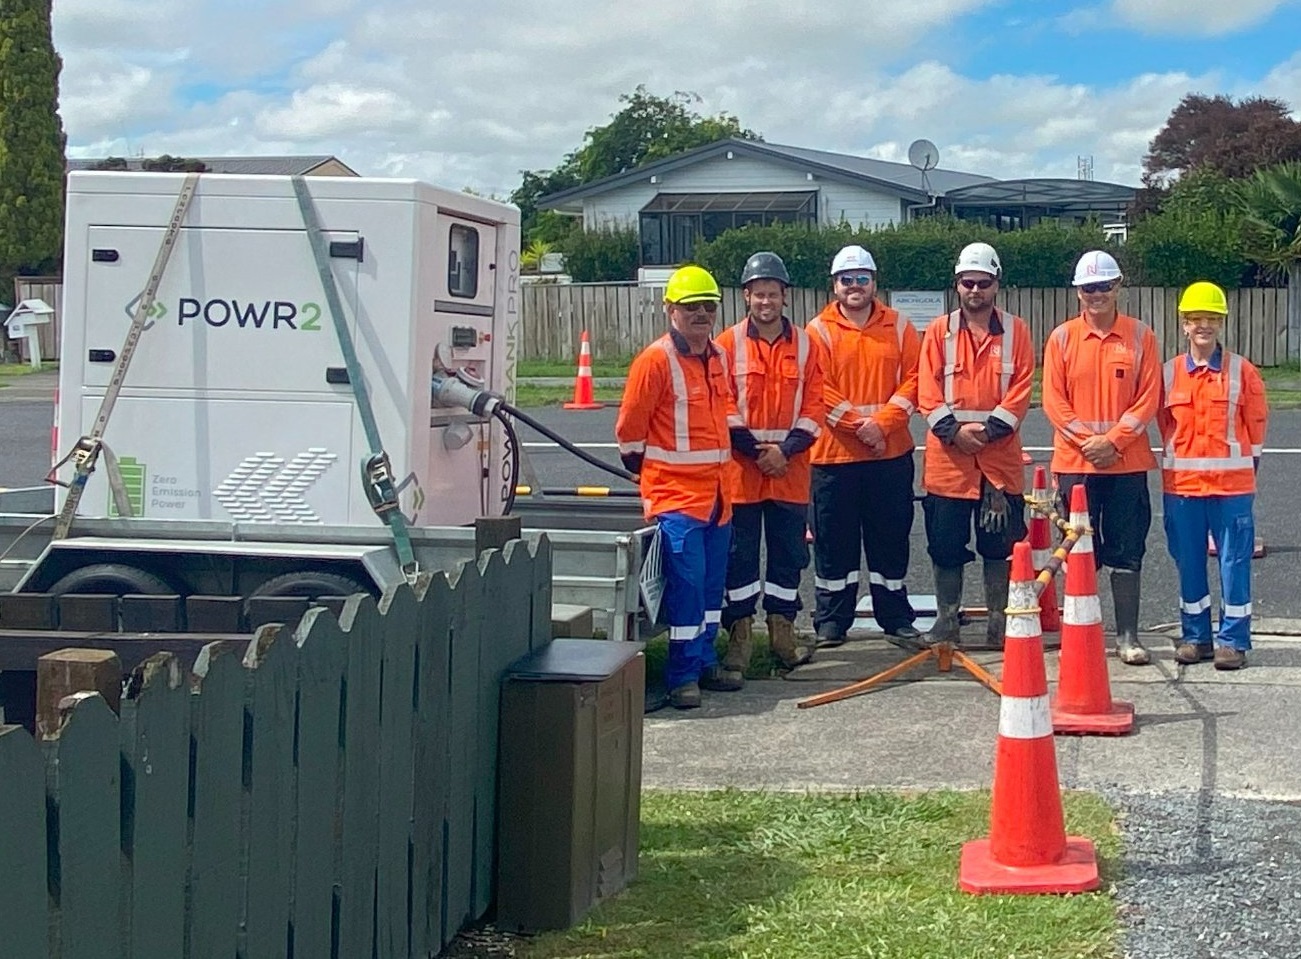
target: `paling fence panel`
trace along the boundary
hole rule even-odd
[[[525,285],[522,300],[522,344],[519,359],[573,363],[577,357],[582,332],[588,333],[594,359],[621,359],[635,354],[667,330],[663,305],[663,288],[630,284],[538,284]],[[1229,346],[1261,366],[1276,366],[1299,347],[1287,341],[1287,289],[1244,289],[1228,291],[1231,319],[1225,335]],[[1056,325],[1080,311],[1075,289],[1067,288],[1011,288],[1000,291],[1000,306],[1024,318],[1031,327],[1039,359],[1048,334]],[[1183,349],[1183,338],[1177,315],[1178,288],[1124,288],[1120,308],[1150,324],[1166,358]],[[830,297],[829,290],[796,288],[788,291],[787,314],[802,324],[822,310]],[[741,289],[724,288],[718,329],[738,321],[745,313]],[[953,290],[946,293],[947,310],[958,306]]]
[[[588,332],[594,358],[617,359],[633,355],[666,331],[662,287],[631,284],[572,284],[532,283],[522,287],[520,359],[575,363],[582,332]],[[1296,355],[1301,344],[1290,342],[1286,318],[1288,290],[1281,288],[1228,290],[1233,339],[1228,345],[1261,366],[1275,366]],[[1001,291],[1000,303],[1030,323],[1039,358],[1048,332],[1062,320],[1079,312],[1075,289],[1067,288],[1011,288]],[[1134,287],[1123,290],[1121,308],[1151,325],[1166,357],[1180,350],[1182,341],[1176,310],[1179,289]],[[62,307],[61,280],[52,277],[16,279],[15,294],[18,298],[42,298],[56,309],[53,321],[39,330],[43,358],[58,360]],[[788,313],[796,322],[805,323],[824,307],[831,295],[827,289],[795,288],[788,291]],[[721,323],[735,322],[745,313],[741,289],[725,288]],[[948,309],[957,307],[952,289],[946,295]]]
[[[481,919],[494,897],[499,689],[507,666],[550,639],[551,551],[544,536],[531,546],[517,541],[463,563],[451,574],[427,573],[376,601],[362,595],[348,600],[338,618],[324,608],[311,609],[294,629],[265,625],[249,641],[223,640],[205,645],[189,673],[170,652],[155,653],[132,672],[117,715],[98,693],[79,693],[62,701],[60,728],[39,745],[19,726],[0,726],[0,871],[7,887],[0,904],[5,959],[156,959],[161,956],[430,959],[466,924]]]

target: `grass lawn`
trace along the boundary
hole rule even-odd
[[[38,372],[39,371],[26,362],[0,363],[0,386],[4,385],[3,381],[21,377]],[[58,370],[58,362],[43,361],[39,372],[52,372]]]
[[[599,907],[579,927],[518,943],[520,959],[652,959],[678,957],[809,959],[868,957],[875,959],[1045,959],[1116,956],[1117,909],[1107,889],[1116,876],[1119,843],[1110,808],[1090,793],[1066,795],[1067,831],[1095,838],[1103,865],[1103,891],[1074,897],[970,896],[957,889],[958,856],[962,842],[988,834],[988,793],[933,792],[904,795],[874,791],[851,796],[778,794],[734,791],[700,793],[643,791],[639,880],[627,891]]]
[[[541,386],[517,383],[515,405],[521,408],[556,406],[572,400],[574,393],[572,386]],[[594,399],[601,402],[616,403],[622,398],[622,387],[593,386]]]

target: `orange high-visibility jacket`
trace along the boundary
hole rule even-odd
[[[806,504],[810,497],[810,462],[807,451],[821,431],[824,418],[821,346],[805,330],[783,319],[783,332],[771,344],[761,337],[749,318],[723,331],[714,342],[729,358],[734,405],[728,420],[736,450],[738,433],[749,438],[735,457],[739,470],[739,483],[735,502],[748,504],[771,500]],[[757,444],[777,444],[788,459],[787,471],[782,477],[766,477],[746,451],[755,449]]]
[[[1102,473],[1109,474],[1144,472],[1157,466],[1147,438],[1148,426],[1155,416],[1160,399],[1161,362],[1154,332],[1136,318],[1121,314],[1106,335],[1096,330],[1081,316],[1074,317],[1051,332],[1045,344],[1043,364],[1043,408],[1055,431],[1052,470],[1058,474]],[[1103,434],[1118,449],[1119,459],[1102,470],[1086,461],[1079,446],[1094,434]]]
[[[996,312],[990,319],[990,333],[979,345],[959,311],[932,320],[922,337],[919,370],[918,408],[932,428],[951,417],[959,424],[997,420],[1011,433],[992,440],[979,454],[966,454],[928,430],[922,480],[926,491],[942,496],[964,499],[979,499],[982,474],[998,489],[1015,494],[1024,491],[1024,469],[1019,428],[1029,406],[1035,362],[1029,327],[1021,317]]]
[[[730,522],[735,481],[727,416],[731,400],[726,356],[712,344],[704,356],[690,355],[684,339],[670,331],[637,355],[630,367],[615,428],[620,454],[628,468],[640,474],[640,486],[646,519],[668,512],[681,512],[708,523],[721,499],[720,524]]]
[[[1265,439],[1268,408],[1262,378],[1251,362],[1220,347],[1207,365],[1197,366],[1188,353],[1173,358],[1164,365],[1162,402],[1157,417],[1163,442],[1162,473],[1164,492],[1187,496],[1241,495],[1255,492],[1255,461],[1261,454]]]
[[[920,339],[916,330],[894,310],[876,301],[868,321],[861,328],[844,316],[836,302],[831,302],[807,327],[823,344],[826,426],[811,450],[812,464],[837,464],[898,457],[914,449],[907,422],[916,409]],[[878,423],[886,438],[884,454],[875,458],[855,434],[868,417]]]

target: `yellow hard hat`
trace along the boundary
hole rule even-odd
[[[1178,313],[1205,312],[1228,316],[1228,309],[1226,295],[1222,288],[1215,284],[1207,281],[1199,281],[1191,284],[1184,291],[1178,303]]]
[[[702,301],[721,301],[721,291],[715,279],[707,270],[695,265],[688,265],[680,268],[671,275],[665,288],[664,301],[668,303],[686,303]]]

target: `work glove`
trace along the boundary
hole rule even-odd
[[[1002,533],[1007,527],[1008,521],[1009,505],[1006,495],[990,482],[988,478],[982,476],[982,492],[979,510],[979,524],[981,529],[993,533]]]

